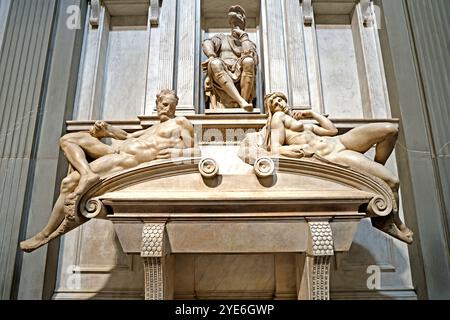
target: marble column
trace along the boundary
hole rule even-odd
[[[261,0],[261,29],[263,30],[264,54],[264,74],[265,90],[264,95],[271,92],[279,91],[291,96],[288,86],[288,75],[287,56],[285,42],[285,22],[283,9],[278,0]],[[291,100],[289,96],[289,102]]]
[[[402,183],[402,197],[406,221],[418,236],[416,244],[410,247],[411,256],[417,257],[411,260],[414,284],[420,299],[450,299],[449,216],[448,208],[450,201],[448,164],[450,159],[448,150],[449,132],[448,126],[450,93],[448,89],[450,69],[448,61],[450,42],[448,35],[450,16],[450,3],[445,0],[437,0],[432,2],[414,1],[395,1],[381,0],[380,4],[384,19],[380,32],[381,36],[381,43],[389,88],[390,99],[393,113],[403,118],[397,150],[397,160],[404,165],[398,167]]]
[[[308,73],[307,71],[304,32],[304,27],[302,23],[302,13],[300,4],[298,0],[284,0],[283,6],[285,14],[286,27],[286,31],[285,35],[286,39],[289,76],[289,84],[291,95],[290,103],[293,109],[311,109],[311,103],[309,93]]]
[[[9,16],[10,8],[12,1],[13,0],[5,0],[0,2],[0,50],[2,49],[3,45],[3,41],[6,28],[7,18]]]
[[[324,112],[323,100],[321,84],[321,79],[317,44],[316,29],[314,15],[314,9],[311,0],[301,0],[301,8],[304,36],[307,71],[308,82],[309,86],[310,104],[313,111],[320,113]]]
[[[194,114],[195,110],[196,100],[198,100],[199,76],[199,54],[198,50],[199,44],[199,32],[200,28],[198,24],[200,20],[199,14],[200,0],[186,0],[178,2],[178,16],[176,56],[176,90],[180,100],[177,109],[177,113],[190,114]]]
[[[14,297],[18,285],[13,283],[14,271],[20,264],[20,253],[18,253],[18,242],[24,235],[23,227],[26,226],[30,210],[29,203],[29,195],[36,156],[37,131],[41,117],[44,112],[41,97],[45,83],[46,61],[48,57],[53,20],[55,15],[55,0],[30,1],[26,0],[15,0],[10,3],[10,7],[7,14],[1,13],[8,18],[4,25],[3,43],[0,54],[0,157],[0,232],[1,236],[0,255],[0,297],[5,300]],[[2,2],[2,8],[9,5]]]
[[[175,66],[176,38],[177,0],[163,0],[159,12],[159,19],[158,24],[152,24],[149,33],[150,41],[148,57],[147,85],[146,90],[145,115],[151,115],[156,112],[155,107],[156,94],[162,89],[173,89],[176,87]]]
[[[59,17],[55,24],[54,42],[52,58],[49,63],[48,84],[43,104],[44,108],[42,115],[41,126],[35,159],[35,166],[29,201],[30,208],[26,228],[26,239],[40,231],[47,222],[54,203],[55,194],[59,192],[59,183],[67,172],[67,163],[59,149],[59,137],[65,133],[65,120],[72,115],[74,104],[74,99],[81,53],[81,44],[83,40],[83,29],[68,29],[66,25],[67,16],[66,9],[73,5],[80,6],[81,20],[84,20],[86,7],[82,0],[62,0],[59,9]],[[58,257],[58,241],[32,253],[23,255],[23,260],[20,270],[20,282],[17,295],[17,299],[49,299],[53,295]]]

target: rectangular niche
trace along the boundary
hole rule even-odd
[[[317,24],[316,29],[319,59],[320,63],[320,71],[325,112],[334,117],[346,118],[363,116],[362,107],[362,100],[358,74],[358,70],[351,25],[343,24]]]
[[[102,119],[130,119],[144,113],[147,71],[148,34],[147,27],[147,16],[125,16],[123,17],[112,17],[110,26],[108,44],[105,65],[105,74],[102,104]]]
[[[363,102],[358,71],[358,62],[355,47],[354,33],[352,28],[351,19],[354,12],[355,1],[345,1],[333,2],[317,1],[313,3],[315,16],[317,47],[319,60],[324,109],[325,113],[329,114],[335,118],[363,117]]]
[[[203,40],[210,38],[219,33],[230,34],[231,28],[228,22],[228,11],[231,6],[238,4],[243,7],[247,14],[246,32],[248,33],[250,40],[256,44],[259,58],[259,64],[257,68],[256,87],[256,102],[254,107],[263,110],[262,69],[263,62],[262,57],[263,52],[260,31],[260,25],[261,5],[260,1],[250,0],[242,0],[238,2],[234,0],[211,1],[205,0],[201,0],[201,37],[200,42],[201,62],[207,60],[201,47]],[[200,112],[203,113],[208,106],[205,105],[205,99],[204,86],[205,74],[201,70],[200,97]]]
[[[97,21],[93,22],[93,10],[90,4],[87,13],[84,39],[77,90],[76,107],[74,118],[79,119],[90,119],[123,120],[134,119],[144,113],[145,105],[149,45],[148,16],[148,1],[137,0],[132,3],[128,0],[126,5],[119,1],[106,1],[99,7]]]

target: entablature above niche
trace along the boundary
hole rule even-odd
[[[102,2],[107,9],[111,16],[140,16],[147,15],[151,4],[155,0],[102,0]],[[156,0],[157,2],[161,0]]]
[[[241,6],[245,9],[247,16],[247,28],[255,28],[260,24],[261,8],[261,1],[247,0],[236,1],[232,0],[217,0],[213,1],[207,0],[209,1],[201,1],[201,11],[202,27],[204,30],[225,28],[229,33],[229,24],[227,14],[229,8],[233,5],[239,4]]]
[[[111,19],[111,27],[116,26],[125,26],[146,25],[148,20],[153,27],[159,24],[160,8],[163,0],[91,0],[91,11],[90,24],[98,27],[99,19],[100,6],[104,7]]]
[[[304,0],[303,2],[312,7],[314,15],[315,22],[318,24],[326,23],[324,24],[350,24],[352,15],[354,10],[356,6],[361,0],[310,0],[306,1]]]

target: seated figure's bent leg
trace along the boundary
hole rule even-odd
[[[368,124],[357,127],[340,136],[340,140],[347,149],[363,153],[367,152],[372,147],[376,145],[375,161],[384,165],[392,152],[395,146],[398,134],[398,130],[396,126],[390,123],[376,123],[372,124]]]
[[[22,250],[29,252],[34,250],[46,243],[48,238],[52,233],[56,231],[63,221],[65,217],[64,210],[65,199],[70,193],[74,191],[78,183],[80,176],[78,172],[75,172],[63,179],[60,191],[60,194],[54,206],[48,222],[46,226],[37,234],[31,238],[27,240],[20,243],[20,246]]]
[[[219,59],[214,59],[210,61],[209,66],[212,72],[212,77],[216,83],[218,83],[223,91],[225,91],[232,99],[238,103],[240,107],[246,109],[253,108],[252,104],[249,104],[241,95],[237,89],[232,78],[228,74],[223,66],[223,62]]]
[[[241,82],[240,81],[241,89],[241,95],[243,99],[250,103],[251,103],[250,99],[251,99],[253,92],[255,77],[255,64],[253,58],[249,57],[247,57],[243,59],[242,63],[242,67]]]

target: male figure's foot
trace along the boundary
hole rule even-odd
[[[40,247],[44,245],[49,241],[48,237],[45,237],[43,233],[41,232],[31,238],[20,243],[20,247],[23,251],[27,252],[31,252]]]

